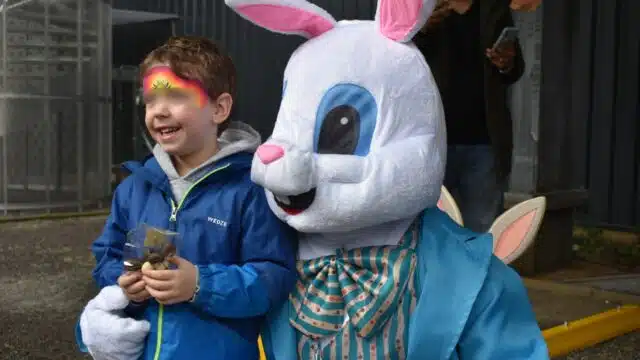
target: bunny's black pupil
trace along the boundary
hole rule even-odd
[[[338,154],[349,155],[354,153],[358,143],[360,128],[360,117],[358,112],[354,107],[347,105],[342,105],[334,108],[327,114],[322,123],[318,140],[318,145],[317,152],[321,154]]]

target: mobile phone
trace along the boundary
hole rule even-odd
[[[505,27],[502,31],[500,35],[493,45],[492,48],[494,50],[506,43],[513,42],[515,42],[518,36],[518,29],[515,27]]]

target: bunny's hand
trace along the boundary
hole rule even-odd
[[[94,360],[138,360],[143,353],[145,344],[145,339],[150,329],[150,323],[144,320],[136,320],[125,315],[124,310],[129,302],[121,288],[117,286],[110,286],[104,288],[95,298],[91,300],[85,308],[80,318],[80,327],[84,344]]]

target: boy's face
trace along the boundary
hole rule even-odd
[[[224,94],[214,101],[210,100],[203,88],[196,82],[185,80],[175,75],[170,68],[162,64],[152,67],[144,78],[143,95],[145,106],[145,121],[148,131],[157,143],[168,153],[175,156],[187,156],[194,155],[210,147],[216,141],[217,133],[217,125],[227,119],[228,115],[223,106],[221,111],[220,101],[224,101]]]

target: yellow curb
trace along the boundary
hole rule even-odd
[[[546,341],[550,356],[553,357],[563,356],[575,351],[584,349],[614,338],[640,329],[640,307],[635,305],[626,305],[618,308],[575,321],[566,323],[543,331],[543,335]]]
[[[585,297],[589,297],[606,301],[619,303],[636,304],[640,305],[640,296],[629,294],[602,290],[592,287],[584,285],[562,283],[551,281],[523,278],[524,286],[529,289],[549,291],[562,294]]]

